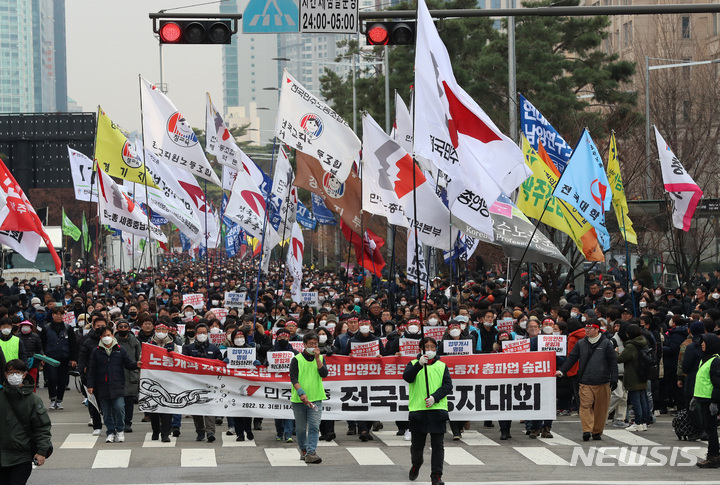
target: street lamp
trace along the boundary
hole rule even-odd
[[[720,63],[720,59],[709,60],[705,61],[695,61],[672,59],[645,57],[646,82],[645,99],[646,129],[646,160],[649,162],[651,154],[650,145],[650,130],[651,124],[650,120],[649,79],[650,71],[683,67]],[[651,198],[652,183],[650,173],[650,171],[647,171],[647,199]],[[672,61],[675,63],[653,66],[649,66],[650,59],[664,61]]]

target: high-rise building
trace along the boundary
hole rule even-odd
[[[45,112],[67,111],[66,47],[65,34],[65,0],[0,0],[0,112],[12,113]]]

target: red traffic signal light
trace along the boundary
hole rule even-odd
[[[227,20],[192,20],[188,21],[178,20],[161,20],[158,32],[161,44],[230,44],[233,32],[231,26],[231,21]]]
[[[413,45],[415,42],[415,22],[404,21],[402,22],[369,22],[365,24],[366,40],[369,45]]]

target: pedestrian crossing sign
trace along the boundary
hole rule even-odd
[[[299,10],[297,4],[292,0],[250,0],[243,14],[243,33],[297,33],[299,30]]]

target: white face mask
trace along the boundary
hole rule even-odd
[[[216,327],[214,327],[210,329],[210,333],[213,334],[219,334],[221,333],[221,329]]]
[[[24,325],[23,327],[22,325],[21,332],[24,334],[29,334],[32,332],[32,328],[26,325]]]
[[[118,302],[117,305],[120,309],[121,308],[124,306],[124,303],[122,302]],[[68,302],[69,304],[69,300],[65,300]]]
[[[655,294],[658,296],[662,295],[662,291],[661,290],[657,290],[656,289]]]
[[[564,294],[568,294],[570,291],[570,290],[566,288],[564,291]]]
[[[493,326],[493,322],[483,322],[483,325],[487,328],[489,328]]]
[[[713,293],[712,296],[713,299],[720,299],[720,293]]]
[[[106,337],[102,337],[101,342],[106,346],[110,345],[113,341],[113,337],[109,336],[104,336]]]
[[[571,312],[570,315],[571,318],[576,318],[578,317],[578,313],[576,312]]]
[[[407,328],[407,333],[411,334],[415,334],[419,333],[420,328],[416,325],[409,325]]]
[[[639,303],[639,307],[641,308],[645,308],[647,306],[647,302],[645,301],[640,301]]]
[[[186,312],[184,313],[186,318],[193,318],[195,314],[193,313],[195,312]]]
[[[306,347],[305,350],[306,353],[310,355],[314,354],[315,350],[315,348],[313,347]]]
[[[368,325],[363,325],[359,327],[359,329],[360,333],[365,334],[369,334],[370,330],[370,326]]]
[[[3,335],[7,336],[11,334],[12,330],[11,328],[4,328],[1,330],[0,331],[2,334]]]
[[[322,334],[317,338],[319,338],[319,342],[320,344],[324,344],[326,343],[328,338],[327,335],[323,334]]]
[[[234,339],[234,344],[238,347],[242,347],[245,343],[245,339],[243,338],[238,338]]]
[[[207,341],[208,337],[208,335],[206,334],[197,334],[196,336],[196,340],[201,343],[203,343]]]
[[[432,318],[428,319],[428,324],[431,326],[436,326],[438,323],[438,319],[436,318]]]
[[[435,358],[436,354],[436,351],[425,351],[425,356],[427,356],[427,358],[431,360]]]
[[[632,288],[633,291],[638,291],[639,289],[637,285],[633,285]]]
[[[624,292],[619,292],[618,294],[617,292],[617,297],[620,298],[621,298],[625,295]]]
[[[329,295],[330,297],[334,297],[335,293],[334,291],[329,291]]]
[[[325,326],[327,322],[326,320],[320,320],[319,323],[320,326]]]
[[[543,329],[543,333],[548,335],[553,333],[553,327],[551,326],[544,326]]]
[[[606,296],[603,298],[607,301],[608,301],[612,300],[612,296]]]
[[[336,324],[331,322],[332,323],[327,324],[327,328],[330,332],[334,332],[336,327]]]
[[[156,334],[155,334],[158,340],[164,340],[167,336],[168,335],[167,332],[156,332]]]
[[[16,386],[20,386],[22,383],[24,379],[24,374],[13,373],[13,374],[6,375],[7,380],[9,385]]]
[[[309,330],[313,330],[315,326],[315,323],[313,322],[309,322],[307,325],[307,329]]]
[[[356,298],[358,297],[354,298],[354,303],[356,304],[360,303],[360,298]]]
[[[220,302],[219,300],[211,300],[211,304],[214,306],[218,306]]]
[[[406,306],[407,304],[407,302],[405,301],[401,301],[400,304],[402,306]]]
[[[585,322],[586,321],[586,317],[584,315],[581,319],[582,322]]]
[[[551,333],[554,335],[561,335],[562,333],[558,331],[556,333],[555,331]]]
[[[526,329],[527,327],[527,321],[524,320],[519,322],[519,325],[521,329]]]
[[[463,323],[460,325],[461,329],[461,330],[465,330],[467,327],[468,326],[464,323]]]
[[[457,337],[461,334],[461,330],[456,328],[454,328],[448,331],[449,335],[453,337]]]

